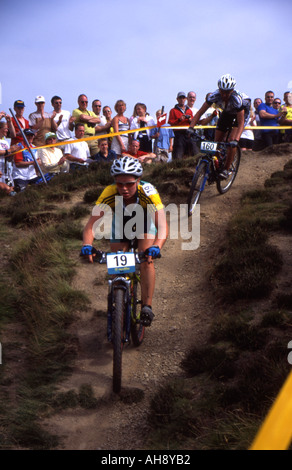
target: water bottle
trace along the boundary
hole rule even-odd
[[[214,156],[213,158],[213,162],[215,170],[217,170],[219,167],[219,162],[217,156]]]

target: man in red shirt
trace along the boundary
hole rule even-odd
[[[14,106],[15,116],[22,129],[22,130],[29,129],[29,121],[23,117],[25,105],[23,101],[21,100],[17,100],[14,102]],[[12,117],[12,122],[15,130],[16,136],[17,137],[11,138],[11,144],[14,145],[20,143],[24,145],[25,146],[24,140],[17,124],[15,119],[13,118]]]
[[[133,140],[129,146],[129,150],[122,153],[122,156],[130,156],[136,158],[142,163],[151,163],[154,158],[156,158],[156,154],[152,153],[148,153],[140,150],[140,142],[136,140]]]
[[[177,95],[177,100],[178,104],[174,105],[176,106],[170,110],[168,123],[172,126],[178,127],[189,126],[191,120],[193,116],[190,108],[185,104],[186,100],[186,94],[183,92],[179,92]],[[197,149],[193,147],[192,143],[186,131],[188,129],[173,129],[174,135],[175,135],[172,156],[173,159],[181,159],[186,156],[193,155],[197,153]]]

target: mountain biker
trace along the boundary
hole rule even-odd
[[[81,250],[81,256],[86,256],[91,263],[95,254],[92,245],[94,237],[94,230],[101,222],[106,210],[110,208],[114,213],[110,245],[111,251],[115,252],[120,251],[126,252],[129,248],[129,239],[136,237],[139,251],[143,251],[147,256],[147,261],[141,264],[141,292],[142,298],[141,321],[145,326],[149,326],[154,316],[152,309],[152,301],[155,284],[155,270],[152,258],[158,257],[168,235],[168,228],[164,208],[157,190],[152,184],[142,181],[143,168],[140,162],[136,159],[128,156],[124,156],[114,161],[111,167],[111,174],[114,178],[114,183],[106,187],[97,200],[94,214],[89,219],[84,229],[83,236],[83,246]],[[136,208],[138,213],[143,214],[143,220],[139,220],[133,227],[136,228],[134,237],[126,232],[125,226],[132,218],[130,211]],[[151,213],[151,218],[147,215]]]
[[[234,78],[229,74],[224,74],[218,81],[218,89],[215,91],[207,95],[206,100],[202,106],[191,121],[189,129],[189,134],[194,133],[194,126],[199,122],[200,118],[214,102],[223,110],[218,120],[215,132],[215,142],[225,141],[226,132],[230,130],[228,140],[231,145],[227,151],[227,156],[224,170],[220,175],[224,178],[228,177],[228,171],[233,161],[240,137],[248,121],[250,109],[251,99],[244,93],[235,90],[236,82]]]

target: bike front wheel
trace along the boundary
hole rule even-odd
[[[113,354],[113,390],[115,393],[119,393],[121,389],[122,371],[122,353],[124,341],[124,329],[125,307],[125,291],[120,288],[116,288],[114,295],[114,308],[112,326],[112,332]]]
[[[202,161],[197,168],[193,178],[187,201],[188,207],[188,216],[192,215],[199,200],[205,185],[206,179],[205,179],[208,166],[207,162],[203,161]]]
[[[145,326],[140,323],[140,310],[142,309],[137,307],[139,304],[141,308],[141,289],[140,279],[137,276],[133,281],[132,285],[131,310],[131,335],[133,342],[134,346],[139,347],[143,341],[145,332]]]
[[[229,170],[228,169],[229,174],[227,178],[228,179],[217,179],[217,189],[220,194],[223,194],[227,192],[231,187],[236,177],[239,168],[241,156],[241,152],[239,147],[237,147],[233,162]]]

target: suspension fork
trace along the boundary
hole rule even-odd
[[[200,189],[200,192],[204,192],[203,191],[205,187],[206,181],[208,180],[210,172],[210,162],[208,159],[204,158],[203,158],[201,159],[200,159],[196,167],[196,170],[194,176],[195,176],[198,169],[201,163],[206,163],[207,167],[203,180],[203,182]]]

